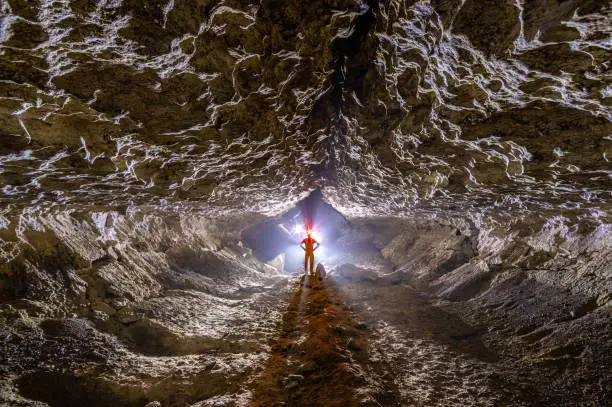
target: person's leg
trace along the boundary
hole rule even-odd
[[[308,261],[309,259],[309,255],[307,251],[305,251],[304,264],[304,273],[305,275],[307,271]]]
[[[310,254],[310,274],[313,275],[314,273],[314,254],[312,251]]]

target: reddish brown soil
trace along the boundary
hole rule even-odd
[[[301,277],[294,290],[289,306],[280,326],[278,338],[272,347],[272,354],[264,370],[255,384],[252,407],[267,406],[362,406],[369,404],[368,395],[357,394],[356,390],[367,386],[360,367],[367,362],[367,333],[356,328],[348,307],[344,306],[333,283],[328,280],[322,281],[315,277]],[[296,378],[289,375],[302,375]]]

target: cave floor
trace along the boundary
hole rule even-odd
[[[546,401],[539,392],[536,383],[518,367],[495,352],[484,341],[485,329],[468,325],[454,313],[445,311],[424,294],[404,284],[379,286],[375,284],[328,279],[305,275],[295,283],[288,306],[280,324],[278,336],[271,345],[271,355],[262,372],[253,378],[251,406],[497,406],[546,405]]]
[[[278,336],[272,347],[272,354],[263,371],[257,379],[252,406],[292,405],[297,406],[336,406],[399,405],[398,393],[390,376],[383,377],[372,371],[368,371],[368,345],[371,333],[367,325],[359,321],[355,312],[342,299],[335,284],[328,280],[324,282],[317,276],[301,276],[294,289],[288,308],[283,317]]]
[[[294,287],[289,304],[279,328],[279,334],[272,345],[272,353],[262,373],[256,379],[251,406],[289,405],[294,406],[365,406],[426,405],[506,405],[503,399],[511,400],[507,382],[503,389],[495,384],[498,376],[493,366],[498,356],[486,347],[480,339],[481,331],[467,325],[454,315],[435,308],[423,295],[413,290],[406,293],[406,286],[378,287],[372,285],[339,283],[330,279],[321,280],[316,276],[302,276]]]
[[[161,406],[442,406],[522,406],[581,405],[566,397],[561,404],[550,389],[556,380],[566,380],[573,360],[571,355],[535,359],[509,348],[507,338],[493,331],[484,319],[476,322],[462,317],[461,303],[445,302],[408,284],[360,278],[350,279],[334,274],[324,279],[314,276],[279,277],[275,282],[240,294],[236,299],[218,299],[211,303],[213,296],[177,290],[166,293],[165,302],[156,302],[150,308],[140,307],[148,315],[116,332],[107,323],[93,324],[84,318],[53,319],[22,327],[7,336],[5,355],[19,359],[17,349],[26,349],[30,359],[45,361],[16,380],[17,389],[28,401],[0,392],[0,401],[12,399],[12,405],[33,406],[32,400],[44,401],[51,406],[129,407],[158,406],[150,401],[157,400]],[[190,335],[172,334],[154,321],[182,321],[176,313],[190,311],[184,318],[197,326],[223,326],[229,330],[215,340],[210,329]],[[542,354],[544,348],[532,354]]]

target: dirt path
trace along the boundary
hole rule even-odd
[[[514,389],[497,371],[497,357],[481,341],[481,330],[467,325],[456,316],[435,307],[425,295],[405,286],[378,286],[371,284],[356,284],[306,276],[299,279],[293,290],[289,306],[283,317],[278,337],[272,345],[272,354],[263,371],[254,381],[251,406],[414,406],[424,405],[453,407],[470,406],[525,405],[517,396],[511,394]]]
[[[374,372],[367,372],[369,333],[366,326],[357,322],[350,308],[342,300],[333,282],[329,280],[322,281],[316,277],[303,276],[295,286],[290,303],[281,324],[278,338],[272,346],[272,354],[262,374],[258,377],[251,406],[381,406],[398,405],[395,392],[388,390],[390,385],[381,385]]]

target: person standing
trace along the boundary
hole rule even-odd
[[[314,275],[314,251],[319,247],[319,243],[312,237],[312,231],[307,229],[307,238],[303,239],[300,245],[305,252],[304,267],[304,272],[305,274],[309,265],[310,275]]]

